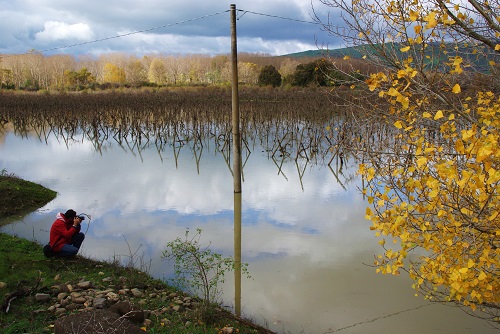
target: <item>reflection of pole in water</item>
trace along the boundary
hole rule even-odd
[[[234,270],[235,274],[235,314],[240,317],[241,313],[241,216],[242,194],[234,192],[234,252],[235,266]]]
[[[230,4],[231,22],[231,43],[232,65],[232,121],[233,143],[234,156],[233,165],[234,197],[234,250],[235,272],[235,315],[241,316],[241,160],[242,162],[241,153],[240,116],[239,111],[238,86],[237,53],[236,24],[236,4]]]

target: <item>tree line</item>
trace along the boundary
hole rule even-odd
[[[20,55],[0,55],[0,88],[31,91],[46,90],[68,90],[101,89],[116,87],[173,86],[194,85],[223,85],[231,83],[231,63],[229,55],[217,55],[213,56],[201,55],[153,55],[138,57],[121,53],[104,54],[98,57],[61,54],[47,56],[34,52]],[[359,59],[354,60],[330,59],[323,57],[309,57],[273,56],[257,54],[240,54],[238,64],[239,83],[251,85],[272,86],[318,86],[341,85],[349,82],[351,76],[362,78],[373,70],[367,63]],[[331,66],[335,62],[337,66]]]

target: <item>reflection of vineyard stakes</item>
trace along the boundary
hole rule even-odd
[[[182,147],[189,146],[199,164],[201,153],[213,143],[215,153],[222,153],[230,169],[231,113],[231,92],[227,89],[205,89],[196,89],[110,93],[44,95],[40,94],[0,94],[0,115],[12,123],[17,133],[24,136],[35,130],[39,139],[46,142],[51,133],[65,141],[80,140],[82,135],[92,142],[96,151],[101,152],[103,147],[112,141],[138,155],[147,147],[155,145],[162,160],[162,155],[170,146],[174,151],[176,162]],[[255,148],[248,145],[258,141],[273,159],[282,163],[287,160],[304,161],[308,163],[326,163],[335,157],[345,153],[347,148],[353,146],[353,139],[358,128],[353,127],[354,123],[346,119],[346,111],[337,110],[325,97],[325,92],[319,89],[287,90],[244,88],[240,94],[240,109],[243,146],[249,154]],[[336,132],[328,131],[327,126],[341,129]]]

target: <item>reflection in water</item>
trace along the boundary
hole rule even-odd
[[[241,297],[234,287],[236,282],[230,279],[225,284],[224,300],[234,309],[240,298],[242,315],[269,326],[273,330],[294,333],[331,333],[341,329],[341,333],[394,333],[403,328],[405,333],[490,333],[494,333],[483,322],[464,315],[457,309],[429,303],[414,297],[408,278],[376,275],[369,265],[379,248],[364,219],[365,202],[356,188],[361,183],[355,176],[355,166],[351,160],[329,151],[323,125],[310,126],[304,133],[319,134],[311,144],[301,146],[296,136],[286,135],[280,129],[273,138],[272,132],[260,131],[261,136],[246,136],[244,142],[243,195],[238,199],[232,188],[231,158],[225,128],[198,124],[198,132],[188,125],[171,127],[157,140],[140,132],[111,130],[101,126],[98,135],[88,137],[95,130],[75,131],[70,135],[56,129],[19,132],[16,136],[11,130],[6,130],[0,150],[0,167],[55,190],[60,194],[54,201],[16,223],[3,227],[2,231],[45,243],[54,214],[70,207],[93,216],[82,251],[84,255],[99,259],[126,258],[131,250],[140,250],[144,259],[152,259],[150,271],[154,276],[167,279],[172,276],[171,264],[161,261],[160,256],[167,242],[184,235],[186,228],[202,228],[204,237],[209,240],[214,251],[230,256],[236,250],[235,235],[240,234],[241,261],[248,262],[252,279],[241,281]],[[241,203],[241,235],[234,224],[237,202]]]
[[[241,226],[242,196],[242,192],[235,192],[234,195],[234,258],[235,262],[234,279],[234,298],[235,302],[234,311],[237,316],[241,316],[241,274],[242,274],[241,269],[242,258],[241,249],[242,230]]]

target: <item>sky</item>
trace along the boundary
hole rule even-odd
[[[321,48],[335,48],[335,39],[321,30],[321,25],[313,23],[313,11],[325,19],[331,9],[316,0],[257,0],[253,1],[235,0],[219,0],[215,1],[199,0],[144,0],[140,1],[124,0],[108,0],[104,1],[86,0],[15,0],[0,0],[0,54],[20,54],[35,50],[47,55],[55,54],[92,55],[96,56],[107,53],[120,52],[141,56],[147,54],[204,54],[213,55],[230,53],[230,4],[235,4],[237,11],[237,43],[239,52],[258,53],[279,55]]]

